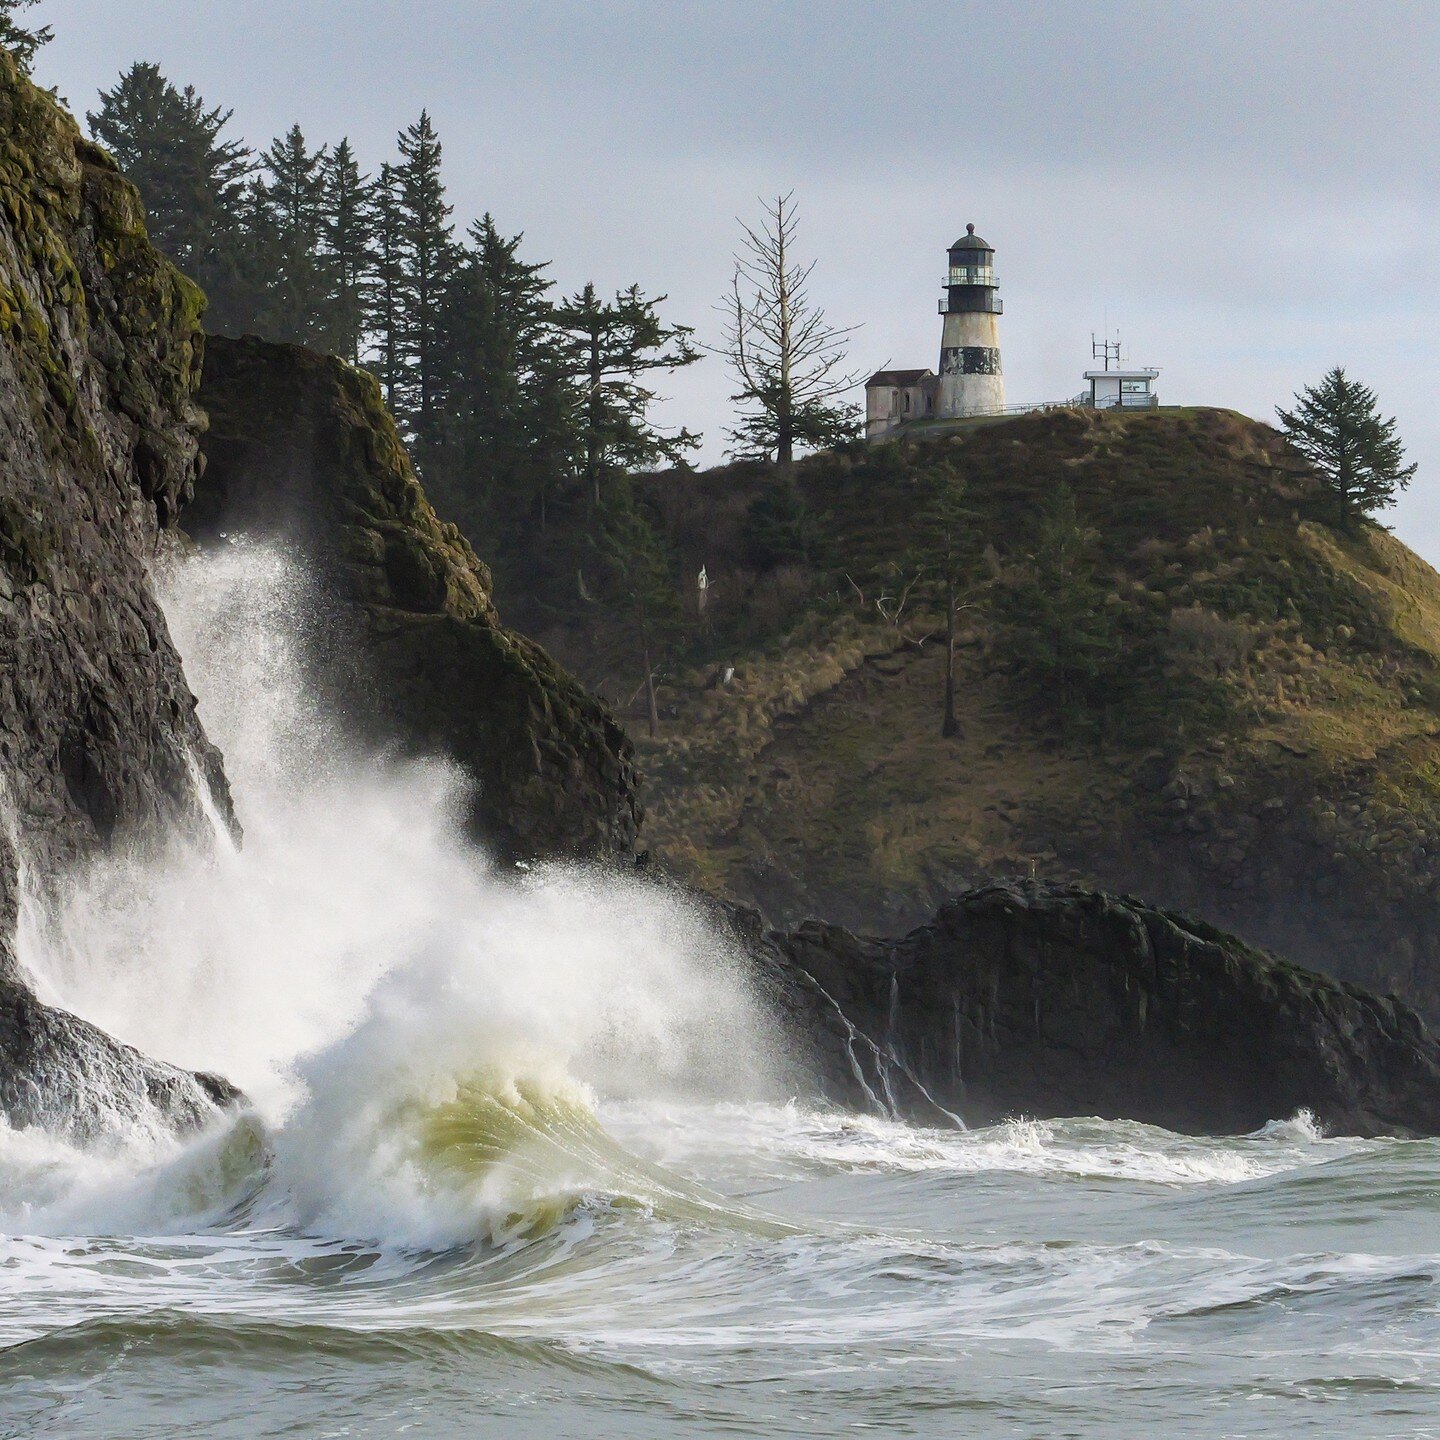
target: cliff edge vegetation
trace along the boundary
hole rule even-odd
[[[1139,413],[1060,411],[977,425],[950,436],[844,449],[782,468],[754,463],[639,478],[635,501],[652,519],[683,606],[659,679],[659,735],[647,737],[632,624],[621,611],[590,602],[583,572],[530,555],[520,622],[627,713],[648,784],[648,843],[682,877],[793,924],[814,913],[866,931],[889,933],[920,922],[952,893],[997,876],[1034,876],[1133,893],[1204,917],[1314,968],[1402,995],[1431,1014],[1440,1013],[1440,941],[1431,922],[1440,878],[1440,575],[1382,528],[1332,529],[1318,484],[1272,428],[1228,411],[1176,409]],[[954,601],[954,734],[942,734],[947,607]]]

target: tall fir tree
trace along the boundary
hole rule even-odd
[[[147,208],[151,239],[207,292],[210,302],[207,324],[223,333],[254,327],[246,285],[242,283],[240,216],[247,177],[255,167],[252,156],[241,142],[223,137],[232,112],[207,105],[191,86],[179,91],[153,63],[138,62],[123,74],[113,90],[101,93],[99,110],[86,114],[94,138],[110,150],[123,172],[138,186]]]
[[[245,185],[236,208],[235,273],[232,308],[238,319],[233,329],[272,338],[269,327],[274,305],[271,289],[278,262],[279,238],[266,187],[261,179],[252,177]]]
[[[284,136],[275,140],[262,158],[268,177],[262,190],[271,265],[266,279],[267,303],[261,324],[268,338],[324,350],[333,348],[335,282],[334,267],[322,243],[326,228],[324,168],[329,154],[325,147],[311,151],[299,126],[295,124]]]
[[[400,364],[395,391],[397,413],[412,434],[422,467],[436,460],[443,445],[446,360],[443,341],[445,298],[458,257],[441,171],[442,147],[427,111],[417,121],[397,137],[401,160],[395,168],[399,301],[398,347]]]
[[[353,364],[358,364],[365,333],[370,291],[376,261],[374,204],[368,178],[361,173],[348,137],[342,139],[327,155],[322,165],[322,234],[324,251],[329,263],[332,289],[330,339],[335,352]]]
[[[1417,470],[1416,464],[1406,464],[1395,418],[1382,419],[1375,393],[1336,367],[1315,387],[1304,387],[1297,395],[1294,410],[1276,407],[1285,436],[1321,479],[1326,494],[1328,517],[1341,528],[1354,528],[1377,510],[1393,506]]]
[[[833,327],[809,294],[809,281],[816,263],[796,260],[798,216],[792,192],[766,205],[764,219],[758,228],[742,223],[743,243],[735,257],[730,293],[719,307],[726,318],[723,344],[715,351],[727,359],[739,384],[733,398],[745,411],[729,433],[737,454],[771,456],[783,465],[791,462],[798,448],[821,448],[852,437],[858,432],[858,409],[844,398],[853,392],[861,375],[847,366],[847,346],[854,327]]]
[[[520,259],[521,235],[503,236],[489,213],[469,229],[468,240],[447,290],[443,348],[450,367],[445,379],[449,428],[445,466],[431,475],[449,514],[496,535],[536,518],[544,529],[550,501],[566,465],[573,425],[569,392],[562,376],[545,264]]]
[[[399,415],[404,379],[402,331],[404,310],[404,273],[401,234],[400,188],[395,166],[387,162],[382,164],[372,191],[375,260],[367,310],[367,326],[373,363],[384,393],[387,407],[394,414]]]
[[[30,74],[37,51],[54,38],[51,26],[32,27],[22,26],[15,18],[17,13],[32,8],[39,0],[0,0],[0,45],[9,50],[24,73]]]
[[[940,461],[922,470],[916,477],[923,496],[915,518],[918,558],[934,603],[940,608],[944,618],[945,663],[940,734],[946,739],[961,732],[956,709],[956,645],[959,616],[977,603],[979,588],[975,582],[981,535],[977,513],[966,504],[964,477],[949,463]]]
[[[685,429],[669,435],[652,423],[648,414],[657,394],[640,382],[644,375],[689,366],[701,357],[691,341],[691,327],[663,324],[656,309],[667,297],[646,298],[637,285],[617,294],[613,302],[601,302],[594,285],[589,284],[556,311],[555,324],[563,336],[568,374],[579,387],[577,406],[579,429],[579,469],[592,506],[601,506],[606,478],[663,461],[676,463],[699,445],[699,437]]]

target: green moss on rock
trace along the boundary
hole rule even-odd
[[[438,520],[423,492],[373,377],[297,347],[211,338],[200,399],[209,412],[205,473],[184,524],[202,542],[225,533],[279,538],[300,547],[350,624],[311,637],[318,671],[345,694],[346,710],[363,729],[381,741],[399,738],[414,751],[454,756],[478,781],[471,821],[476,834],[510,858],[630,853],[641,816],[631,746],[607,709],[560,668],[541,647],[501,625],[492,600],[490,572],[455,528]],[[352,676],[356,654],[365,676],[357,685]]]
[[[23,849],[32,886],[60,882],[75,861],[112,842],[146,842],[188,821],[201,822],[196,766],[223,814],[230,805],[219,757],[205,737],[152,587],[149,566],[162,526],[171,522],[190,491],[198,456],[199,414],[195,408],[203,296],[149,245],[138,195],[50,97],[30,83],[0,46],[0,775],[6,802],[0,834],[0,1110],[14,1125],[36,1124],[91,1139],[107,1113],[194,1124],[210,1116],[226,1088],[153,1062],[31,995],[15,963],[13,933],[18,907],[18,849]]]

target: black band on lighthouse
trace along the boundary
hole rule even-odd
[[[940,371],[941,375],[975,374],[988,375],[1001,375],[1000,350],[992,347],[946,347],[941,351]]]

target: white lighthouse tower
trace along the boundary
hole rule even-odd
[[[998,327],[1002,306],[993,268],[994,250],[970,226],[948,251],[948,273],[944,283],[946,295],[938,307],[943,319],[940,360],[934,414],[944,418],[1001,411],[1005,402]]]

